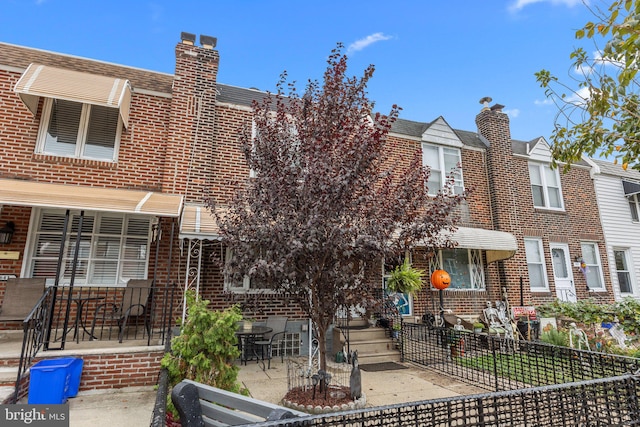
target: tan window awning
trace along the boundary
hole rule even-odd
[[[453,241],[457,242],[457,248],[473,249],[477,249],[486,251],[487,262],[489,263],[509,258],[514,255],[518,248],[516,238],[511,234],[506,232],[476,228],[458,227],[451,237]]]
[[[131,87],[128,80],[97,75],[53,67],[32,63],[21,76],[14,88],[28,109],[35,115],[38,109],[39,97],[54,98],[115,108],[119,109],[124,126],[128,128],[129,113],[131,98]]]
[[[220,231],[215,218],[211,213],[209,209],[201,205],[186,204],[184,207],[181,220],[179,238],[184,239],[216,240],[220,240]]]
[[[178,217],[181,212],[183,196],[158,192],[118,189],[56,184],[6,179],[0,179],[0,204],[39,207],[50,207],[57,208],[144,214],[165,217]]]

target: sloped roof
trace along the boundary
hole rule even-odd
[[[598,159],[590,158],[600,169],[600,173],[613,176],[630,179],[640,182],[640,171],[633,169],[629,168],[625,171],[620,164],[615,164],[609,161]]]
[[[45,65],[111,77],[116,77],[129,80],[134,92],[138,89],[142,89],[171,95],[174,75],[170,74],[147,70],[85,58],[0,42],[0,65],[26,69],[33,62]],[[267,92],[255,89],[240,87],[218,83],[217,102],[250,107],[254,100],[260,100],[267,96]],[[403,119],[399,118],[392,126],[392,132],[408,136],[420,138],[433,122],[421,122]],[[465,146],[483,149],[487,148],[487,142],[476,132],[457,129],[453,129]],[[526,154],[526,143],[521,141],[513,141],[514,153]]]
[[[49,66],[111,77],[116,77],[129,80],[134,90],[142,89],[170,94],[173,80],[173,75],[110,63],[96,60],[31,48],[0,42],[0,64],[25,69],[32,63],[36,63]]]

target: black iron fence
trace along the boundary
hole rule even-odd
[[[141,340],[148,345],[164,344],[173,321],[175,287],[164,287],[144,286],[120,288],[108,287],[48,287],[34,308],[23,322],[23,339],[13,401],[18,401],[26,391],[25,375],[40,350],[63,350],[68,339],[77,342],[99,340],[115,340],[124,341]]]
[[[50,328],[46,331],[45,349],[49,350],[64,349],[67,342],[96,341],[107,341],[116,340],[120,342],[133,340],[146,341],[147,345],[164,343],[164,336],[171,319],[171,314],[174,304],[175,287],[155,287],[145,282],[145,286],[109,287],[83,286],[51,288],[54,296],[50,311]]]
[[[451,398],[446,398],[371,408],[286,420],[253,424],[253,426],[287,426],[291,427],[316,426],[415,426],[425,427],[448,426],[489,427],[508,426],[513,427],[602,426],[640,426],[640,379],[632,374],[616,377],[566,384]]]
[[[419,324],[404,323],[402,331],[402,354],[403,360],[416,363],[469,382],[474,385],[496,391],[509,390],[618,376],[636,372],[640,369],[640,359],[580,350],[537,342],[509,339],[493,336],[443,328],[432,328]]]

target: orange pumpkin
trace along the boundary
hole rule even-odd
[[[436,289],[443,290],[449,287],[451,283],[450,279],[450,275],[444,270],[435,270],[432,274],[430,279],[432,284]]]

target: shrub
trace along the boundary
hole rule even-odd
[[[540,337],[540,340],[549,344],[560,346],[569,347],[569,337],[567,332],[562,330],[558,330],[552,327],[551,329],[544,331]]]
[[[169,376],[169,386],[173,387],[184,379],[189,379],[229,391],[248,395],[248,391],[238,383],[237,378],[239,367],[234,363],[240,354],[237,345],[237,337],[235,333],[237,328],[237,322],[243,317],[238,307],[234,306],[223,311],[214,311],[207,308],[209,301],[200,299],[196,300],[194,292],[190,291],[186,293],[188,312],[179,336],[172,338],[171,353],[166,353],[161,362],[161,366],[167,369]],[[168,410],[177,416],[169,398]]]

